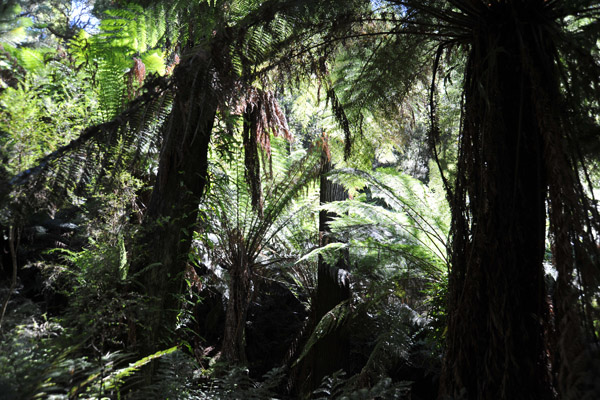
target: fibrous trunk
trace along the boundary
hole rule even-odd
[[[139,273],[140,291],[149,298],[149,312],[140,323],[142,331],[135,334],[142,353],[148,354],[164,348],[175,325],[179,304],[179,296],[183,288],[183,278],[194,228],[197,221],[199,201],[206,183],[208,148],[217,106],[212,86],[214,81],[212,67],[197,51],[195,57],[186,57],[175,71],[176,94],[171,115],[165,127],[164,141],[161,150],[157,177],[141,233],[137,239],[136,257],[132,263],[132,273]]]
[[[317,294],[315,302],[315,320],[317,324],[325,314],[342,302],[350,298],[349,283],[345,277],[348,269],[347,254],[343,254],[335,265],[331,265],[320,255],[318,261]],[[314,346],[313,355],[312,384],[313,388],[318,387],[323,377],[346,367],[348,358],[348,338],[339,327],[320,339]],[[320,180],[320,203],[325,204],[335,201],[341,201],[347,199],[347,193],[341,185],[334,183],[328,179],[327,175],[332,169],[331,161],[325,161]],[[322,209],[319,215],[319,225],[320,247],[335,241],[328,224],[336,215]]]
[[[459,175],[455,190],[453,225],[452,273],[450,279],[448,342],[443,387],[445,393],[457,397],[463,393],[469,399],[551,399],[552,394],[546,335],[548,312],[543,263],[545,243],[547,177],[544,162],[544,136],[538,121],[535,96],[537,89],[535,85],[540,79],[552,61],[539,39],[534,21],[527,21],[525,12],[531,12],[523,2],[514,7],[508,2],[492,3],[485,15],[488,19],[476,27],[467,66],[464,119],[459,162]]]
[[[223,342],[221,352],[221,357],[224,361],[235,364],[246,363],[245,342],[245,326],[248,310],[252,296],[251,272],[244,239],[239,232],[235,231],[230,234],[229,242],[231,258],[229,268],[228,300],[225,321],[225,328]]]

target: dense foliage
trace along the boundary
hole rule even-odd
[[[597,209],[600,93],[599,3],[589,0],[316,1],[160,0],[117,1],[8,0],[0,10],[0,398],[363,399],[593,399],[600,397],[600,283]]]

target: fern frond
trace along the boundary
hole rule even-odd
[[[129,366],[108,373],[104,371],[97,373],[91,375],[81,383],[70,389],[69,396],[76,396],[89,386],[99,386],[96,390],[100,393],[105,390],[109,391],[114,389],[118,389],[122,384],[124,379],[130,376],[134,373],[138,371],[141,367],[154,360],[176,351],[179,347],[175,346],[175,347],[160,351],[129,364]]]
[[[130,104],[129,108],[121,113],[111,121],[90,127],[84,130],[79,137],[39,160],[36,166],[20,173],[10,180],[10,184],[7,190],[13,192],[23,206],[36,207],[51,203],[57,205],[66,200],[65,195],[73,190],[83,182],[89,182],[92,176],[97,177],[105,173],[116,169],[133,168],[143,155],[155,152],[152,144],[156,143],[160,127],[169,112],[171,101],[169,81],[159,77],[145,84],[144,94]],[[36,193],[36,196],[26,196],[26,193]]]
[[[207,198],[207,206],[218,211],[219,217],[213,228],[221,241],[221,248],[228,248],[227,239],[234,231],[243,236],[249,260],[255,263],[257,267],[271,263],[263,257],[259,262],[258,258],[265,255],[272,243],[277,242],[282,245],[284,239],[279,239],[281,233],[290,229],[295,218],[307,211],[313,204],[315,198],[294,203],[296,199],[300,199],[306,187],[318,177],[320,170],[320,159],[312,151],[304,158],[284,168],[286,157],[278,150],[274,153],[276,169],[283,168],[283,173],[275,174],[272,181],[268,181],[264,189],[265,197],[265,202],[262,216],[252,205],[252,197],[244,173],[244,165],[239,161],[239,157],[234,157],[231,166],[226,168],[230,171],[229,176],[224,171],[217,174],[223,178],[214,181]],[[227,258],[223,252],[220,257]]]
[[[324,315],[317,325],[307,341],[300,355],[296,360],[293,365],[298,365],[309,353],[316,343],[327,335],[335,331],[345,324],[352,314],[350,312],[349,302],[347,300],[341,302],[338,304]]]
[[[333,258],[342,249],[349,249],[359,261],[363,258],[366,263],[373,259],[380,268],[390,268],[400,271],[409,271],[413,274],[423,276],[436,282],[447,267],[447,240],[449,228],[449,207],[442,196],[435,194],[419,181],[392,169],[379,169],[372,173],[351,169],[342,169],[331,172],[331,179],[349,188],[359,188],[367,194],[358,195],[352,200],[328,203],[322,207],[339,216],[330,223],[333,232],[351,237],[347,243],[333,243],[328,246],[311,251],[300,260],[306,260],[318,254]]]
[[[344,148],[344,154],[346,159],[350,157],[352,146],[352,134],[350,130],[350,124],[344,107],[340,101],[334,89],[330,88],[327,92],[327,101],[330,102],[333,113],[344,134],[345,143]]]

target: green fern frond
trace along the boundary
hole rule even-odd
[[[415,274],[420,273],[435,282],[447,267],[447,240],[449,228],[449,207],[444,198],[438,193],[434,193],[419,181],[392,169],[380,169],[370,174],[366,172],[352,169],[342,169],[331,172],[331,179],[349,188],[359,188],[363,193],[350,200],[329,203],[323,206],[327,210],[339,216],[330,223],[333,232],[351,237],[347,243],[333,243],[328,246],[314,250],[301,259],[305,260],[320,254],[335,258],[340,249],[349,249],[359,260],[372,260],[381,267],[394,268],[401,271],[411,270]]]
[[[313,394],[318,396],[323,394],[323,397],[316,397],[316,399],[321,400],[340,398],[344,393],[346,388],[347,382],[346,374],[343,370],[338,370],[331,375],[324,377],[319,388],[314,391]]]
[[[170,109],[171,101],[168,82],[163,78],[156,78],[144,87],[145,93],[132,103],[130,107],[109,122],[89,127],[76,139],[39,160],[36,166],[22,172],[11,179],[8,190],[13,192],[21,206],[35,208],[52,203],[56,205],[61,204],[75,188],[107,174],[111,175],[111,171],[134,168],[147,154],[151,156],[156,152],[155,145],[160,128]],[[37,193],[28,197],[27,193]]]
[[[276,399],[277,393],[277,389],[281,384],[285,377],[283,368],[275,368],[264,374],[262,380],[258,381],[251,379],[247,369],[242,367],[233,367],[227,371],[226,375],[213,378],[209,384],[203,385],[197,393],[199,398],[210,400],[232,399],[233,400],[253,400]]]
[[[177,350],[177,346],[154,353],[135,362],[129,364],[129,366],[110,372],[104,371],[90,375],[87,379],[70,389],[69,393],[69,397],[78,396],[82,391],[88,387],[97,387],[95,391],[99,393],[106,391],[111,391],[119,388],[122,384],[124,379],[130,376],[139,370],[139,369],[153,360],[160,358]]]
[[[164,74],[166,67],[165,55],[163,51],[165,44],[175,42],[175,36],[169,32],[167,22],[174,14],[160,3],[151,7],[143,8],[138,5],[128,5],[127,7],[108,11],[106,17],[102,19],[99,33],[91,37],[84,32],[80,32],[71,42],[77,62],[88,71],[93,78],[99,98],[101,114],[98,118],[103,122],[108,121],[125,109],[128,101],[135,97],[133,78],[135,65],[134,57],[138,57],[143,63],[146,74],[155,73]]]
[[[345,373],[341,370],[333,373],[332,375],[324,377],[320,387],[313,392],[314,400],[343,400],[347,399],[358,400],[385,399],[404,399],[410,397],[410,382],[404,382],[392,383],[392,378],[384,378],[379,380],[376,384],[369,388],[355,388],[358,386],[356,377],[346,377]]]
[[[223,248],[227,248],[227,238],[234,232],[241,234],[244,239],[249,259],[257,262],[259,255],[269,249],[271,243],[277,240],[281,233],[291,227],[292,221],[311,206],[314,199],[294,203],[296,199],[300,199],[306,187],[318,177],[320,169],[320,159],[312,152],[302,159],[285,167],[286,158],[281,149],[273,152],[275,170],[282,171],[273,175],[273,180],[268,180],[264,189],[265,197],[265,202],[262,216],[252,205],[252,197],[244,175],[244,166],[239,157],[234,157],[232,163],[227,168],[229,175],[224,171],[214,175],[220,176],[219,180],[214,180],[206,200],[207,206],[217,211],[220,216],[214,227]]]
[[[329,334],[337,330],[346,323],[352,314],[349,304],[349,301],[342,301],[324,315],[315,328],[305,344],[301,354],[294,362],[293,366],[297,365],[306,357],[317,342]]]

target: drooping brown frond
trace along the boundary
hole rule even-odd
[[[258,121],[260,117],[260,105],[255,103],[253,105],[250,103],[246,105],[246,110],[244,113],[243,130],[242,135],[244,149],[245,171],[245,177],[250,189],[253,208],[262,216],[262,190],[260,170],[259,150],[258,149],[259,135],[258,131],[259,127]]]
[[[256,114],[251,121],[256,127],[256,138],[257,142],[269,157],[271,152],[269,136],[271,132],[276,137],[282,136],[289,141],[293,141],[293,136],[290,131],[288,126],[287,119],[283,112],[275,95],[272,90],[263,90],[252,86],[247,89],[244,97],[239,100],[237,105],[233,108],[235,113],[247,112],[249,110],[257,110]]]
[[[126,75],[126,80],[128,100],[130,101],[136,97],[138,93],[138,87],[143,84],[146,74],[146,69],[145,65],[141,59],[137,57],[133,58],[134,63],[133,66]]]
[[[273,131],[274,137],[282,136],[289,141],[293,141],[293,137],[289,129],[285,115],[281,109],[273,91],[261,91],[262,97],[262,102],[264,110],[264,115],[262,119],[263,132],[267,126]],[[270,148],[268,151],[270,155]]]
[[[321,137],[317,139],[317,140],[314,145],[323,155],[325,163],[326,162],[331,162],[331,153],[329,143],[329,137],[327,133],[326,132],[322,132]]]
[[[138,84],[142,84],[144,80],[146,73],[146,69],[144,64],[140,58],[135,57],[134,60],[134,65],[132,69],[133,74],[137,80]]]
[[[245,95],[238,103],[234,109],[236,113],[243,112],[244,119],[242,136],[245,153],[246,179],[251,189],[253,207],[262,214],[262,197],[259,150],[267,157],[263,159],[263,165],[266,170],[268,164],[268,175],[272,177],[271,148],[270,136],[271,132],[276,137],[283,136],[287,141],[292,141],[293,137],[289,129],[286,118],[273,92],[249,86]]]
[[[537,77],[534,87],[535,114],[544,134],[545,147],[544,152],[545,169],[552,178],[549,182],[547,204],[548,202],[549,232],[553,264],[557,271],[557,277],[553,295],[555,321],[554,325],[555,333],[552,338],[553,370],[557,377],[558,392],[565,398],[582,398],[588,389],[581,382],[592,378],[596,372],[590,367],[593,356],[586,347],[586,343],[595,337],[592,314],[592,297],[598,291],[600,275],[598,264],[600,257],[596,236],[600,227],[596,209],[589,198],[580,180],[578,168],[586,169],[585,165],[578,165],[576,154],[569,154],[568,149],[573,148],[574,126],[569,123],[566,113],[558,107],[559,103],[549,90],[546,82]]]

